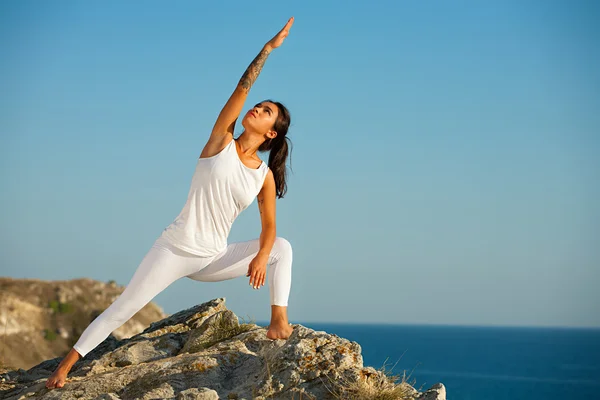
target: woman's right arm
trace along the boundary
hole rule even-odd
[[[266,44],[250,64],[242,76],[233,93],[221,111],[212,130],[211,136],[222,136],[228,133],[233,134],[235,123],[241,112],[250,89],[256,80],[261,71],[268,56],[272,50],[270,45]]]
[[[235,123],[242,109],[250,89],[258,77],[267,58],[271,51],[281,45],[287,36],[295,18],[291,17],[281,31],[276,34],[270,41],[265,44],[259,53],[250,64],[242,76],[237,86],[227,102],[221,111],[213,128],[211,135],[211,139],[215,137],[223,140],[229,133],[233,134]]]

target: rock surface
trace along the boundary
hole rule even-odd
[[[388,393],[387,399],[445,400],[445,387],[438,383],[424,393],[419,392],[406,382],[395,382],[382,372],[371,367],[364,367],[360,344],[323,331],[315,331],[299,324],[292,324],[294,333],[286,340],[272,340],[266,337],[267,329],[251,323],[240,324],[236,315],[225,307],[225,298],[218,298],[172,315],[152,324],[142,332],[128,339],[118,340],[111,336],[74,365],[63,388],[47,389],[44,384],[62,358],[47,360],[28,370],[13,370],[1,374],[0,398],[9,400],[26,399],[141,399],[330,399],[377,399],[384,392]]]
[[[0,277],[0,334],[2,338],[2,351],[0,362],[0,368],[30,368],[44,360],[66,354],[92,320],[109,306],[126,288],[118,285],[113,280],[107,283],[85,278],[65,281],[47,281],[35,279],[17,279]],[[128,338],[143,331],[152,322],[163,319],[167,316],[160,307],[150,302],[122,326],[112,333],[117,339]]]

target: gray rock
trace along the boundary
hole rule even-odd
[[[177,400],[220,400],[217,392],[211,389],[207,388],[191,388],[180,392],[177,396]]]
[[[239,322],[237,317],[231,310],[224,310],[216,313],[205,319],[201,324],[197,323],[196,325],[200,325],[199,327],[191,332],[187,341],[181,351],[191,353],[195,353],[211,346],[214,341],[219,339],[219,337],[227,337],[229,332],[234,332],[239,326]]]
[[[96,397],[94,400],[121,400],[116,394],[112,393],[107,393]]]
[[[163,382],[160,386],[153,389],[144,393],[141,397],[137,397],[141,400],[167,399],[175,398],[175,392],[172,386],[167,382]]]
[[[446,400],[446,391],[445,386],[441,383],[436,383],[429,389],[418,396],[415,400]]]
[[[46,390],[45,382],[61,359],[45,361],[28,370],[8,371],[2,376],[11,379],[11,385],[7,390],[0,389],[0,398],[13,399],[88,399],[92,400],[209,399],[282,399],[299,398],[324,400],[337,398],[358,399],[368,397],[360,393],[376,392],[387,398],[431,400],[445,400],[445,386],[438,384],[422,394],[406,382],[396,383],[382,371],[363,365],[360,344],[323,331],[316,331],[299,324],[292,324],[293,332],[287,340],[272,340],[266,337],[267,328],[252,324],[240,324],[236,315],[225,307],[225,298],[219,298],[182,311],[152,324],[142,332],[128,339],[120,340],[107,340],[74,365],[63,388]]]

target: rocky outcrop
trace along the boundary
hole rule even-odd
[[[225,307],[225,298],[218,298],[172,315],[151,325],[142,332],[128,339],[118,340],[111,336],[75,364],[64,387],[55,389],[45,389],[45,382],[61,360],[57,358],[46,361],[28,370],[11,370],[0,375],[4,381],[0,390],[0,398],[13,400],[28,399],[243,399],[396,399],[445,400],[445,387],[439,383],[424,393],[419,392],[406,382],[395,382],[381,371],[363,365],[360,344],[323,331],[316,331],[299,324],[293,324],[293,334],[287,339],[272,340],[266,337],[267,328],[251,323],[240,323],[236,315]]]
[[[92,320],[103,311],[126,289],[112,281],[105,283],[86,278],[64,281],[46,281],[34,279],[15,279],[3,277],[0,280],[0,336],[2,340],[2,351],[0,355],[0,367],[29,368],[45,360],[66,354]],[[128,338],[143,331],[150,323],[167,317],[161,308],[151,302],[144,307],[122,326],[112,333],[117,339]]]

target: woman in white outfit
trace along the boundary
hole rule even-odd
[[[294,20],[292,16],[278,34],[265,45],[244,73],[233,93],[220,113],[209,138],[197,161],[186,203],[178,216],[162,233],[145,256],[122,294],[100,315],[89,325],[46,383],[47,388],[63,387],[68,373],[75,362],[90,352],[170,284],[183,277],[208,282],[227,280],[246,275],[253,289],[259,289],[268,278],[272,314],[267,336],[272,339],[287,339],[293,330],[288,321],[287,308],[291,284],[292,248],[286,239],[276,236],[276,198],[282,198],[287,190],[286,181],[286,162],[288,154],[287,132],[290,122],[290,113],[282,103],[268,100],[258,103],[244,115],[242,122],[244,130],[236,140],[233,136],[234,127],[251,87],[256,80],[269,54],[283,43]],[[228,244],[227,239],[234,220],[253,200],[256,196],[261,218],[262,231],[258,239]],[[266,165],[255,153],[269,151],[269,161]]]

